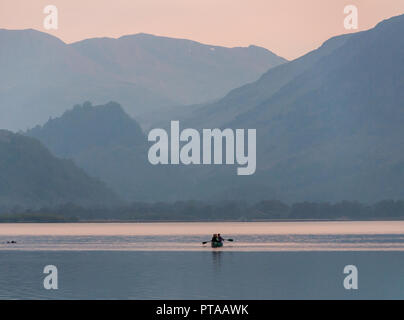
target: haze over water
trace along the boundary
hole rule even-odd
[[[404,221],[369,222],[268,222],[246,223],[242,222],[220,223],[83,223],[49,224],[0,224],[0,298],[7,299],[359,299],[404,299],[404,232]],[[356,265],[359,271],[359,290],[345,290],[343,286],[344,275],[343,270],[346,265]],[[42,285],[44,277],[43,268],[47,265],[54,265],[58,268],[59,290],[45,290]],[[210,240],[211,234],[221,232],[225,238],[233,238],[235,242],[226,242],[224,248],[214,250],[208,245],[202,245],[202,241]],[[13,239],[17,244],[6,244]]]
[[[362,222],[247,222],[199,223],[86,223],[40,224],[0,224],[0,250],[103,250],[144,251],[206,251],[207,247],[202,245],[202,241],[208,241],[213,233],[220,233],[228,238],[234,238],[235,242],[227,242],[222,251],[304,251],[311,250],[315,251],[352,250],[404,250],[404,221],[387,221],[383,222],[369,221]],[[6,244],[12,240],[17,244]]]

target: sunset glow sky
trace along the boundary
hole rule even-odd
[[[353,4],[359,8],[359,30],[369,29],[384,19],[404,13],[404,0],[202,0],[75,0],[0,0],[0,28],[15,29],[32,28],[53,34],[68,43],[92,37],[119,37],[123,35],[143,32],[158,35],[180,38],[185,38],[213,45],[234,46],[246,46],[253,44],[265,47],[279,55],[289,59],[296,58],[313,49],[332,36],[349,32],[342,26],[345,17],[343,10],[346,5]],[[43,28],[43,20],[46,15],[42,12],[45,5],[56,5],[59,11],[59,29],[49,32]]]

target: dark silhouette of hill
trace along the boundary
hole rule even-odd
[[[127,115],[119,104],[112,102],[107,104],[94,107],[89,101],[81,105],[76,105],[73,109],[66,111],[60,118],[51,119],[43,126],[38,126],[28,131],[28,135],[35,137],[41,141],[58,156],[68,158],[80,154],[88,152],[93,149],[105,148],[119,146],[129,147],[135,149],[140,147],[143,152],[146,142],[145,137],[138,123]]]
[[[76,203],[84,206],[109,205],[116,204],[120,201],[117,196],[98,180],[88,176],[71,161],[56,158],[36,139],[17,134],[4,130],[0,130],[0,208],[10,208],[14,207],[37,208],[41,206],[49,206],[71,203]]]
[[[178,196],[179,188],[173,185],[181,186],[182,179],[174,168],[151,165],[148,160],[148,142],[138,123],[127,114],[119,104],[112,102],[105,105],[93,106],[88,101],[82,105],[77,105],[72,109],[65,112],[61,117],[50,120],[42,126],[38,126],[26,132],[27,135],[37,138],[57,156],[72,159],[77,165],[85,170],[88,174],[99,178],[115,191],[123,198],[129,201],[141,200],[154,201],[164,199],[168,200],[177,199],[173,195]]]

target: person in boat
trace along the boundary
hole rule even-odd
[[[225,239],[221,237],[221,236],[220,232],[217,236],[218,242],[223,242]]]
[[[212,242],[219,242],[219,239],[217,234],[213,234],[211,241]]]

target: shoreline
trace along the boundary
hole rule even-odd
[[[404,221],[404,218],[387,218],[385,219],[271,219],[249,220],[88,220],[66,221],[14,221],[0,222],[0,226],[2,224],[46,224],[85,224],[83,223],[90,224],[92,223],[97,224],[105,224],[112,223],[110,224],[127,223],[140,223],[144,224],[148,223],[152,224],[161,223],[252,223],[283,222],[281,223],[290,222],[357,222],[381,222]]]

